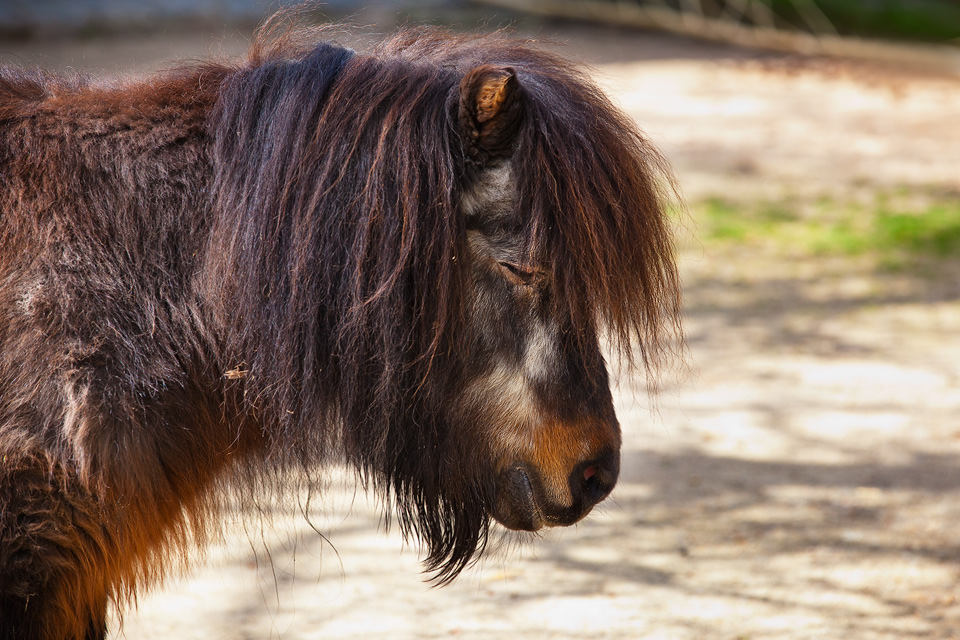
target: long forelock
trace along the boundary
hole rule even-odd
[[[591,336],[600,333],[609,338],[613,348],[629,365],[642,364],[655,379],[662,366],[669,364],[682,346],[680,287],[667,204],[676,191],[667,163],[627,117],[615,108],[594,86],[572,75],[567,78],[542,76],[527,84],[532,112],[516,150],[517,208],[525,218],[534,250],[549,267],[554,280],[555,302],[563,307],[576,335]]]
[[[514,68],[524,92],[526,116],[514,148],[512,167],[517,184],[516,213],[520,226],[528,231],[527,243],[532,259],[548,268],[554,280],[557,312],[570,319],[573,331],[586,340],[599,333],[610,339],[612,350],[630,367],[645,366],[654,389],[661,370],[682,360],[681,289],[674,252],[673,229],[666,207],[679,200],[677,183],[668,164],[627,115],[614,105],[587,76],[587,70],[542,49],[536,42],[520,40],[503,31],[485,35],[452,35],[436,28],[421,28],[386,41],[379,48],[391,54],[453,67],[462,73],[481,63]]]

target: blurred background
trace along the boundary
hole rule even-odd
[[[676,170],[684,200],[673,204],[686,300],[687,362],[650,397],[643,380],[620,380],[617,403],[624,434],[623,477],[612,498],[580,525],[524,542],[511,538],[449,588],[429,589],[418,570],[419,549],[384,531],[381,518],[347,474],[330,473],[320,506],[313,500],[310,518],[324,539],[303,519],[300,496],[258,509],[272,517],[250,519],[239,506],[225,535],[184,576],[145,596],[112,627],[116,638],[570,638],[789,639],[798,638],[956,638],[960,624],[960,54],[960,4],[945,0],[501,0],[374,3],[335,0],[317,9],[314,19],[342,24],[337,37],[356,47],[400,26],[428,22],[471,31],[505,27],[579,62],[662,150]],[[243,55],[256,22],[287,1],[199,0],[0,0],[0,63],[87,72],[132,82],[185,58]]]
[[[730,26],[749,27],[797,33],[852,36],[954,43],[960,35],[960,6],[951,0],[518,0],[381,0],[377,2],[358,0],[329,0],[317,4],[319,12],[361,14],[372,10],[387,15],[443,20],[478,6],[498,6],[520,13],[560,16],[636,26],[651,26],[696,32],[704,37],[715,38]],[[280,7],[303,4],[294,0],[49,0],[4,0],[0,5],[0,25],[3,35],[22,38],[45,34],[95,34],[114,29],[153,29],[162,24],[214,27],[218,25],[256,22]]]
[[[497,5],[521,12],[628,23],[667,26],[679,18],[691,30],[699,23],[706,37],[710,27],[731,24],[803,32],[944,42],[956,39],[960,33],[960,6],[950,0],[587,0],[494,0],[472,3],[466,0],[390,0],[375,2],[357,0],[326,0],[321,10],[333,13],[354,12],[376,9],[382,12],[432,14],[437,17],[463,11],[470,5]],[[258,21],[271,11],[299,3],[294,0],[95,0],[4,0],[0,5],[0,26],[6,34],[21,37],[54,33],[92,33],[115,28],[154,28],[160,23],[216,25],[226,22],[245,23]]]

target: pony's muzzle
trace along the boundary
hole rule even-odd
[[[492,515],[496,520],[509,529],[529,531],[536,531],[545,526],[565,526],[573,524],[587,515],[593,507],[609,495],[616,483],[619,472],[619,453],[611,450],[574,466],[567,479],[569,495],[566,504],[558,503],[551,492],[546,490],[544,480],[536,470],[525,464],[515,465],[501,472],[498,477],[496,498]]]

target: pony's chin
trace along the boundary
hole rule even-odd
[[[533,486],[527,473],[523,468],[517,467],[502,472],[498,478],[496,498],[492,515],[495,520],[508,529],[519,531],[538,531],[546,524],[541,512],[538,508]]]

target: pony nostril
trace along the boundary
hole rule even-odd
[[[615,459],[608,455],[581,464],[571,479],[572,489],[575,500],[579,500],[582,506],[587,509],[604,499],[612,490],[617,478],[619,465]]]
[[[585,506],[595,504],[603,499],[609,492],[610,487],[602,481],[601,476],[596,471],[589,475],[585,472],[583,481],[581,486],[583,499]]]

